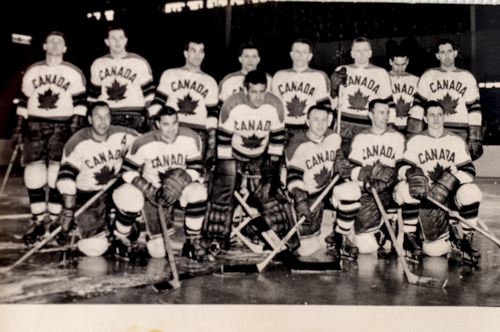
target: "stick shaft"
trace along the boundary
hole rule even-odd
[[[4,190],[6,186],[11,171],[13,167],[13,165],[15,161],[20,148],[20,144],[17,144],[14,150],[12,155],[2,183],[0,190],[0,200],[3,195]]]
[[[160,205],[158,205],[158,212],[160,224],[162,230],[165,246],[167,256],[171,270],[174,281],[177,285],[179,282],[179,277],[172,248],[171,241],[168,231],[165,219],[164,208]],[[168,208],[173,208],[172,206]]]

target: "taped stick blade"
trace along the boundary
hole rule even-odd
[[[445,288],[448,282],[448,279],[443,280],[434,278],[426,277],[418,277],[416,284],[417,285],[434,288]]]

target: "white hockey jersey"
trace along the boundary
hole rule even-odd
[[[218,114],[217,110],[218,100],[218,86],[216,80],[204,72],[193,72],[188,70],[183,67],[166,70],[162,75],[159,83],[153,103],[158,104],[162,106],[167,105],[177,110],[180,123],[193,129],[201,130],[217,128],[217,122]]]
[[[110,125],[108,136],[104,142],[99,142],[93,139],[91,127],[84,128],[74,134],[64,146],[62,159],[59,173],[57,186],[62,194],[70,194],[76,183],[76,188],[81,191],[97,191],[103,188],[121,169],[125,156],[132,146],[139,134],[132,129],[126,127]]]
[[[71,63],[65,61],[55,66],[50,66],[44,61],[40,61],[30,66],[23,77],[21,90],[22,94],[16,111],[17,115],[27,118],[38,118],[56,121],[67,121],[71,116],[75,115],[86,116],[87,109],[85,101],[86,95],[86,80],[82,71]]]
[[[290,191],[295,188],[299,188],[307,192],[312,195],[321,191],[327,186],[333,177],[336,153],[340,149],[341,141],[341,137],[336,133],[328,129],[323,140],[319,143],[308,138],[306,132],[301,132],[295,135],[289,143],[286,149],[287,181],[287,186]]]
[[[217,137],[218,145],[218,158],[225,159],[232,159],[235,157],[242,160],[246,160],[259,157],[267,150],[268,153],[274,155],[282,155],[283,151],[284,133],[284,111],[282,102],[273,94],[269,92],[266,93],[263,104],[257,108],[253,107],[250,103],[247,95],[242,92],[237,93],[237,94],[230,96],[222,106],[221,110]]]
[[[222,79],[219,85],[219,100],[223,102],[230,96],[243,90],[243,86],[244,80],[246,75],[241,71],[234,72],[227,75]],[[266,73],[267,83],[266,91],[271,91],[272,76]]]
[[[453,71],[446,71],[440,68],[433,68],[426,71],[419,80],[413,108],[411,110],[411,117],[421,120],[424,114],[423,104],[428,101],[436,101],[440,103],[444,109],[445,119],[445,128],[454,129],[465,129],[470,125],[475,125],[480,126],[482,121],[482,117],[479,100],[479,89],[476,81],[473,75],[468,71],[461,69],[457,69]]]
[[[408,116],[411,108],[413,104],[414,96],[417,90],[417,85],[419,77],[405,72],[405,75],[399,76],[389,73],[391,81],[393,100],[395,104],[396,113],[395,124],[398,129],[402,129],[406,128]]]
[[[128,52],[124,58],[114,58],[109,54],[103,56],[95,60],[91,65],[89,98],[89,102],[102,101],[107,102],[113,112],[126,111],[141,111],[148,107],[154,97],[155,86],[153,82],[152,71],[150,66],[146,59],[134,53]]]
[[[285,108],[285,125],[294,125],[305,126],[308,108],[318,103],[326,103],[330,104],[330,85],[328,77],[324,72],[309,68],[302,72],[298,72],[293,69],[280,70],[276,72],[272,80],[272,92],[281,99]]]
[[[136,140],[132,148],[126,157],[125,164],[128,169],[136,170],[138,176],[141,168],[143,177],[157,188],[161,185],[162,178],[168,170],[176,168],[182,168],[190,175],[193,181],[199,180],[202,167],[201,156],[202,145],[201,140],[198,134],[189,128],[180,127],[178,135],[174,142],[168,143],[162,139],[158,130],[147,133]]]

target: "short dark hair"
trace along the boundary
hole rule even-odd
[[[244,85],[248,90],[249,88],[249,84],[263,84],[267,86],[267,77],[265,72],[261,70],[257,69],[257,70],[250,71],[245,77],[244,81]]]
[[[124,33],[125,37],[127,37],[127,33],[123,26],[117,25],[112,25],[108,27],[105,32],[105,38],[108,38],[109,36],[110,31],[118,30],[122,30]]]
[[[439,53],[439,46],[447,44],[449,44],[451,45],[453,50],[456,50],[455,45],[455,44],[451,39],[447,38],[442,38],[444,39],[440,39],[436,44],[435,51],[436,54]]]
[[[310,53],[314,52],[313,51],[313,46],[312,42],[308,39],[304,38],[296,38],[292,43],[291,48],[293,48],[293,45],[297,43],[307,44],[308,45],[310,49]]]
[[[98,101],[96,102],[91,104],[87,111],[87,116],[92,117],[93,111],[97,108],[104,107],[110,110],[110,108],[108,104],[106,102],[102,101]]]
[[[370,48],[372,47],[371,44],[371,42],[365,37],[361,36],[356,38],[355,38],[352,43],[351,46],[351,50],[354,45],[354,44],[359,43],[365,42],[369,44]]]
[[[184,50],[187,51],[189,50],[189,45],[190,43],[199,44],[204,44],[202,45],[206,46],[204,41],[200,38],[198,37],[194,37],[187,40],[184,46]]]
[[[252,41],[248,41],[244,43],[243,43],[239,49],[239,54],[242,55],[243,51],[246,49],[256,49],[260,57],[260,48],[258,44]]]
[[[58,36],[62,37],[66,44],[66,39],[64,33],[63,33],[60,31],[52,31],[48,33],[45,39],[45,43],[50,36]]]
[[[429,108],[434,107],[438,107],[442,109],[442,110],[444,114],[444,109],[442,105],[437,101],[433,100],[429,101],[425,104],[424,116],[427,115],[427,112]]]
[[[311,106],[307,111],[307,119],[309,119],[311,114],[313,110],[318,110],[327,112],[328,114],[332,113],[332,110],[326,104],[322,103],[318,103]]]
[[[374,99],[369,102],[368,108],[369,112],[372,112],[373,114],[373,110],[376,104],[383,104],[389,106],[389,104],[387,100],[379,99]]]
[[[156,120],[160,120],[162,116],[170,116],[175,115],[178,120],[178,115],[176,110],[173,108],[169,106],[163,106],[157,114],[156,116]]]
[[[394,51],[390,57],[391,60],[394,60],[395,57],[405,57],[409,58],[408,52],[405,48],[401,47],[397,47]]]

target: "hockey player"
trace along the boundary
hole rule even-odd
[[[191,40],[186,43],[184,51],[184,56],[186,60],[184,67],[168,69],[161,76],[154,100],[149,110],[150,116],[154,116],[164,105],[171,107],[178,112],[179,121],[179,125],[190,128],[199,134],[203,143],[203,160],[206,164],[208,170],[215,159],[216,137],[216,133],[218,117],[218,86],[216,80],[201,70],[201,65],[205,56],[205,46],[203,42],[196,40]]]
[[[355,134],[371,127],[368,115],[368,103],[374,99],[379,99],[386,100],[390,107],[391,115],[389,119],[389,124],[394,123],[395,113],[392,97],[391,82],[388,74],[386,70],[380,67],[375,66],[370,63],[370,59],[372,55],[371,45],[368,39],[360,36],[353,41],[351,48],[351,56],[354,60],[354,64],[337,67],[331,76],[331,96],[333,99],[333,108],[341,114],[340,133],[342,140],[342,148],[345,154],[348,155],[350,143]]]
[[[336,172],[343,178],[349,178],[351,171],[350,163],[346,160],[340,147],[341,143],[341,137],[329,128],[332,118],[331,110],[324,104],[313,105],[308,111],[306,123],[308,127],[308,132],[297,133],[291,140],[286,149],[286,160],[288,172],[287,179],[288,188],[294,198],[297,217],[306,216],[306,220],[299,229],[300,245],[296,252],[300,256],[309,256],[320,249],[319,237],[324,207],[333,208],[332,203],[338,211],[337,218],[336,236],[331,238],[342,255],[355,258],[357,251],[352,242],[354,218],[360,207],[359,201],[361,194],[359,186],[354,182],[344,182],[335,186],[330,200],[326,199],[311,213],[309,208],[333,178]]]
[[[327,76],[324,72],[310,68],[309,64],[313,56],[313,45],[308,39],[297,39],[292,43],[290,55],[293,63],[293,67],[289,69],[281,70],[275,73],[273,78],[271,91],[277,96],[280,97],[285,107],[285,122],[286,134],[285,143],[287,143],[295,133],[307,131],[306,120],[306,115],[307,111],[312,105],[324,103],[326,105],[330,106],[330,100],[329,95],[330,91],[329,80]]]
[[[397,130],[387,126],[389,119],[389,106],[386,100],[375,99],[369,102],[368,115],[372,123],[370,128],[355,135],[351,143],[349,161],[355,165],[352,170],[351,179],[358,182],[362,189],[361,206],[355,220],[355,232],[354,243],[359,249],[359,253],[372,253],[377,251],[379,247],[378,239],[384,239],[378,234],[383,223],[381,214],[373,197],[370,188],[374,188],[377,192],[386,209],[392,201],[392,193],[397,181],[397,169],[402,162],[405,143],[405,137]]]
[[[115,185],[101,196],[75,220],[74,215],[75,211],[97,193],[112,179],[118,176],[121,169],[125,155],[139,135],[135,130],[126,127],[110,125],[111,119],[110,108],[104,101],[95,102],[87,115],[90,126],[79,131],[65,144],[62,162],[57,181],[57,187],[63,198],[63,210],[54,226],[62,225],[62,230],[59,238],[60,242],[76,222],[81,238],[77,243],[78,249],[87,256],[100,256],[106,252],[110,244],[109,238],[115,238],[118,249],[128,248],[139,237],[139,228],[135,220],[144,205],[144,200],[139,190],[129,184]],[[112,205],[115,210],[115,220],[110,224],[109,217]]]
[[[459,135],[466,140],[473,160],[477,159],[483,154],[482,142],[483,138],[481,106],[479,100],[479,91],[477,83],[474,77],[469,71],[457,68],[455,62],[458,52],[455,48],[454,42],[448,39],[443,39],[437,42],[436,51],[436,57],[440,62],[440,67],[427,70],[421,77],[418,83],[415,99],[408,121],[408,134],[419,133],[423,127],[423,116],[426,101],[437,100],[445,110],[445,128]]]
[[[467,145],[463,138],[444,128],[445,116],[444,110],[440,103],[435,101],[429,101],[424,116],[428,129],[410,138],[407,142],[404,158],[405,165],[400,168],[398,172],[399,178],[404,179],[396,187],[394,195],[395,201],[403,207],[404,233],[415,233],[418,221],[422,230],[424,242],[422,247],[424,254],[431,256],[441,256],[450,251],[449,232],[449,222],[445,212],[425,199],[429,196],[454,210],[458,210],[461,216],[474,225],[477,223],[478,209],[482,198],[482,194],[478,186],[472,182],[475,176],[475,171]],[[454,244],[461,250],[463,259],[466,263],[477,264],[480,254],[473,241],[473,229],[462,223],[463,238],[457,238],[457,232],[452,232]]]
[[[405,71],[409,63],[409,58],[407,53],[399,47],[392,55],[389,61],[392,69],[389,73],[391,81],[392,93],[396,111],[395,123],[394,123],[397,129],[404,134],[406,134],[406,128],[408,116],[410,109],[413,104],[414,94],[416,93],[417,85],[419,78]]]
[[[241,70],[226,75],[219,84],[219,98],[220,102],[224,102],[229,96],[243,90],[243,82],[245,77],[248,72],[255,70],[260,62],[260,52],[258,46],[252,42],[245,42],[240,48],[240,55],[238,59],[241,64]],[[266,73],[267,81],[267,90],[270,91],[271,87],[272,77]]]
[[[124,29],[119,26],[113,26],[107,29],[104,41],[110,52],[94,61],[91,66],[89,95],[88,102],[103,101],[109,104],[112,112],[112,125],[119,125],[132,128],[139,132],[145,132],[147,128],[147,109],[153,100],[155,88],[151,68],[147,60],[136,54],[126,50],[128,39]]]
[[[166,105],[158,112],[156,124],[159,129],[148,133],[137,139],[126,158],[125,165],[130,170],[124,173],[123,179],[140,189],[146,199],[144,209],[149,237],[147,244],[147,249],[151,257],[156,258],[165,257],[166,253],[158,215],[159,206],[164,211],[167,222],[167,226],[173,233],[173,206],[178,202],[181,208],[185,209],[185,219],[184,228],[186,239],[183,250],[183,255],[201,261],[205,254],[205,248],[201,240],[201,232],[206,210],[207,192],[200,173],[202,169],[201,160],[201,139],[194,131],[188,128],[179,126],[178,111]]]
[[[279,160],[283,153],[284,127],[284,111],[282,102],[273,94],[266,91],[267,78],[264,72],[257,70],[248,73],[245,78],[243,91],[230,96],[222,106],[220,115],[218,133],[217,159],[210,199],[206,230],[209,243],[225,250],[229,249],[229,238],[233,209],[233,194],[240,180],[238,174],[247,172],[252,176],[261,176],[260,181],[255,181],[252,199],[256,200],[262,215],[271,228],[280,236],[284,235],[289,228],[288,221],[282,203],[286,202],[286,198],[279,192]]]
[[[45,233],[43,222],[47,211],[51,221],[56,219],[61,210],[61,197],[56,188],[56,180],[59,169],[63,145],[73,133],[80,128],[87,111],[86,100],[86,81],[82,71],[70,63],[62,60],[67,49],[64,35],[60,32],[55,31],[48,34],[43,45],[43,49],[46,53],[45,59],[30,66],[23,77],[21,90],[22,94],[17,110],[17,125],[12,136],[14,145],[24,143],[23,157],[25,162],[24,181],[29,193],[32,222],[23,239],[28,244],[33,242]],[[48,203],[46,199],[46,190],[48,186]]]

